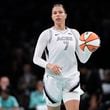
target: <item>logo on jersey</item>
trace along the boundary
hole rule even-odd
[[[60,34],[55,34],[55,36],[56,36]]]
[[[67,50],[69,45],[69,41],[72,41],[73,40],[72,37],[64,36],[60,37],[57,37],[57,41],[64,41],[62,42],[66,45],[65,46],[64,50]]]
[[[72,37],[57,37],[57,41],[72,41]]]

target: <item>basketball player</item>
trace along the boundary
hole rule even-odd
[[[33,61],[35,64],[45,68],[44,81],[44,85],[45,85],[44,89],[48,110],[60,110],[60,105],[62,100],[63,100],[66,110],[79,110],[80,96],[83,92],[80,87],[79,76],[80,74],[78,70],[78,66],[76,57],[76,53],[81,62],[83,63],[87,62],[90,57],[92,53],[93,52],[88,51],[84,52],[79,48],[79,39],[80,35],[78,31],[74,29],[71,29],[65,25],[65,22],[67,17],[67,13],[66,13],[63,5],[61,4],[55,4],[52,9],[52,13],[51,16],[54,23],[53,27],[50,28],[43,31],[40,36],[37,43],[34,54]],[[46,61],[41,57],[45,49],[47,48],[48,51],[46,55],[47,56],[47,60]],[[95,48],[94,51],[96,50]]]

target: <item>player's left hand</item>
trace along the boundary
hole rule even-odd
[[[95,52],[97,49],[98,51],[98,49],[100,46],[96,47],[93,47],[91,50],[91,52]]]

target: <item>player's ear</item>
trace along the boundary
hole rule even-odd
[[[65,19],[67,19],[67,13],[65,13]]]
[[[53,16],[51,14],[51,18],[53,21]]]

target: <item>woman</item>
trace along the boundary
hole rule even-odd
[[[47,108],[45,100],[43,93],[43,87],[44,85],[42,81],[40,80],[38,80],[35,85],[35,90],[31,92],[30,96],[30,100],[29,105],[30,110],[36,110],[34,109],[41,110],[47,110]]]
[[[10,89],[8,88],[4,88],[6,89],[2,88],[0,92],[1,93],[0,96],[0,110],[19,110],[19,105],[17,100],[16,97],[10,94]]]
[[[93,52],[83,52],[79,47],[79,39],[80,35],[78,31],[74,29],[69,29],[71,28],[66,27],[65,23],[67,16],[67,15],[64,8],[62,4],[55,4],[52,9],[52,19],[54,23],[54,26],[48,29],[44,30],[41,34],[39,38],[36,46],[34,55],[33,60],[34,63],[44,68],[45,68],[44,83],[45,87],[44,88],[47,106],[48,106],[48,110],[60,110],[60,105],[62,100],[63,100],[66,110],[79,110],[80,95],[84,92],[80,89],[79,78],[79,74],[76,56],[75,53],[76,53],[80,61],[83,63],[87,62],[92,53]],[[47,55],[46,53],[47,60],[45,60],[41,58],[42,54],[47,47],[48,53]]]

